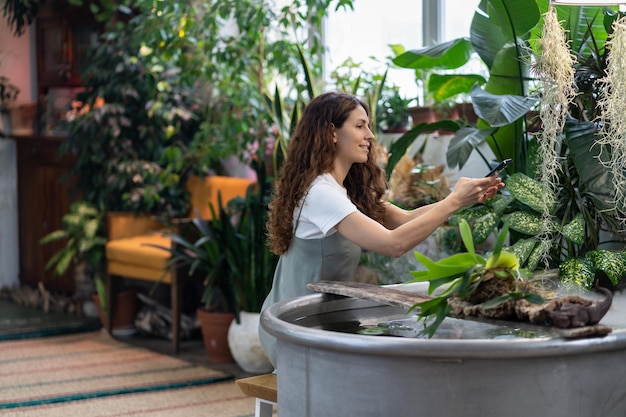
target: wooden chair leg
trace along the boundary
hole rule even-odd
[[[105,313],[107,318],[106,329],[109,334],[112,336],[114,311],[116,307],[115,302],[116,284],[115,280],[116,278],[109,274],[107,274],[106,281],[106,305],[101,307],[105,309]]]
[[[181,292],[182,286],[179,281],[176,271],[172,268],[171,275],[171,289],[170,287],[171,295],[172,321],[172,341],[174,354],[178,354],[180,345],[180,336],[181,314],[181,306],[182,296]]]

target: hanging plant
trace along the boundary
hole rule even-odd
[[[624,59],[626,55],[626,17],[622,17],[613,22],[613,32],[608,36],[607,45],[610,51],[608,55],[606,74],[602,81],[606,86],[606,94],[599,104],[603,112],[603,119],[605,123],[601,126],[598,143],[603,145],[602,152],[608,152],[608,158],[600,159],[607,168],[611,171],[615,194],[615,207],[619,208],[618,212],[623,214],[626,206],[626,116],[624,110],[626,106],[626,63]],[[626,224],[626,217],[622,215],[620,221]]]
[[[540,110],[540,116],[543,126],[543,130],[538,136],[540,159],[539,180],[544,190],[542,202],[542,227],[539,235],[541,241],[546,242],[552,241],[551,231],[556,230],[552,210],[556,202],[557,189],[559,182],[559,174],[562,169],[559,158],[560,140],[569,111],[569,106],[575,97],[574,82],[574,59],[568,47],[564,30],[558,20],[556,12],[551,4],[545,16],[542,36],[537,43],[540,51],[534,69],[543,86],[543,95]],[[548,256],[547,250],[542,256]]]

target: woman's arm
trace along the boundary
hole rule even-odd
[[[336,229],[345,237],[365,249],[397,258],[428,237],[456,211],[461,208],[492,198],[498,190],[504,186],[499,178],[490,177],[473,179],[465,178],[459,179],[451,194],[439,202],[413,210],[404,210],[389,204],[387,208],[387,216],[384,226],[360,212],[352,213],[337,224]]]

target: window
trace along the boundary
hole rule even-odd
[[[348,58],[362,65],[363,71],[382,74],[389,63],[388,58],[394,55],[389,44],[400,44],[409,49],[415,49],[423,46],[424,33],[436,42],[448,40],[463,36],[469,37],[469,30],[474,11],[480,0],[430,0],[425,4],[420,0],[385,0],[383,7],[381,0],[359,0],[354,2],[354,11],[348,10],[331,11],[325,23],[324,32],[325,43],[327,48],[325,60],[325,78],[329,79],[328,75]],[[413,72],[407,69],[393,69],[389,71],[387,85],[397,84],[407,96],[417,96],[418,91]],[[429,17],[426,25],[423,24],[425,14]]]

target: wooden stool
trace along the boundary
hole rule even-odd
[[[271,417],[273,413],[273,406],[277,406],[277,383],[276,374],[271,373],[262,375],[240,379],[236,380],[236,383],[244,394],[256,398],[255,417]]]

